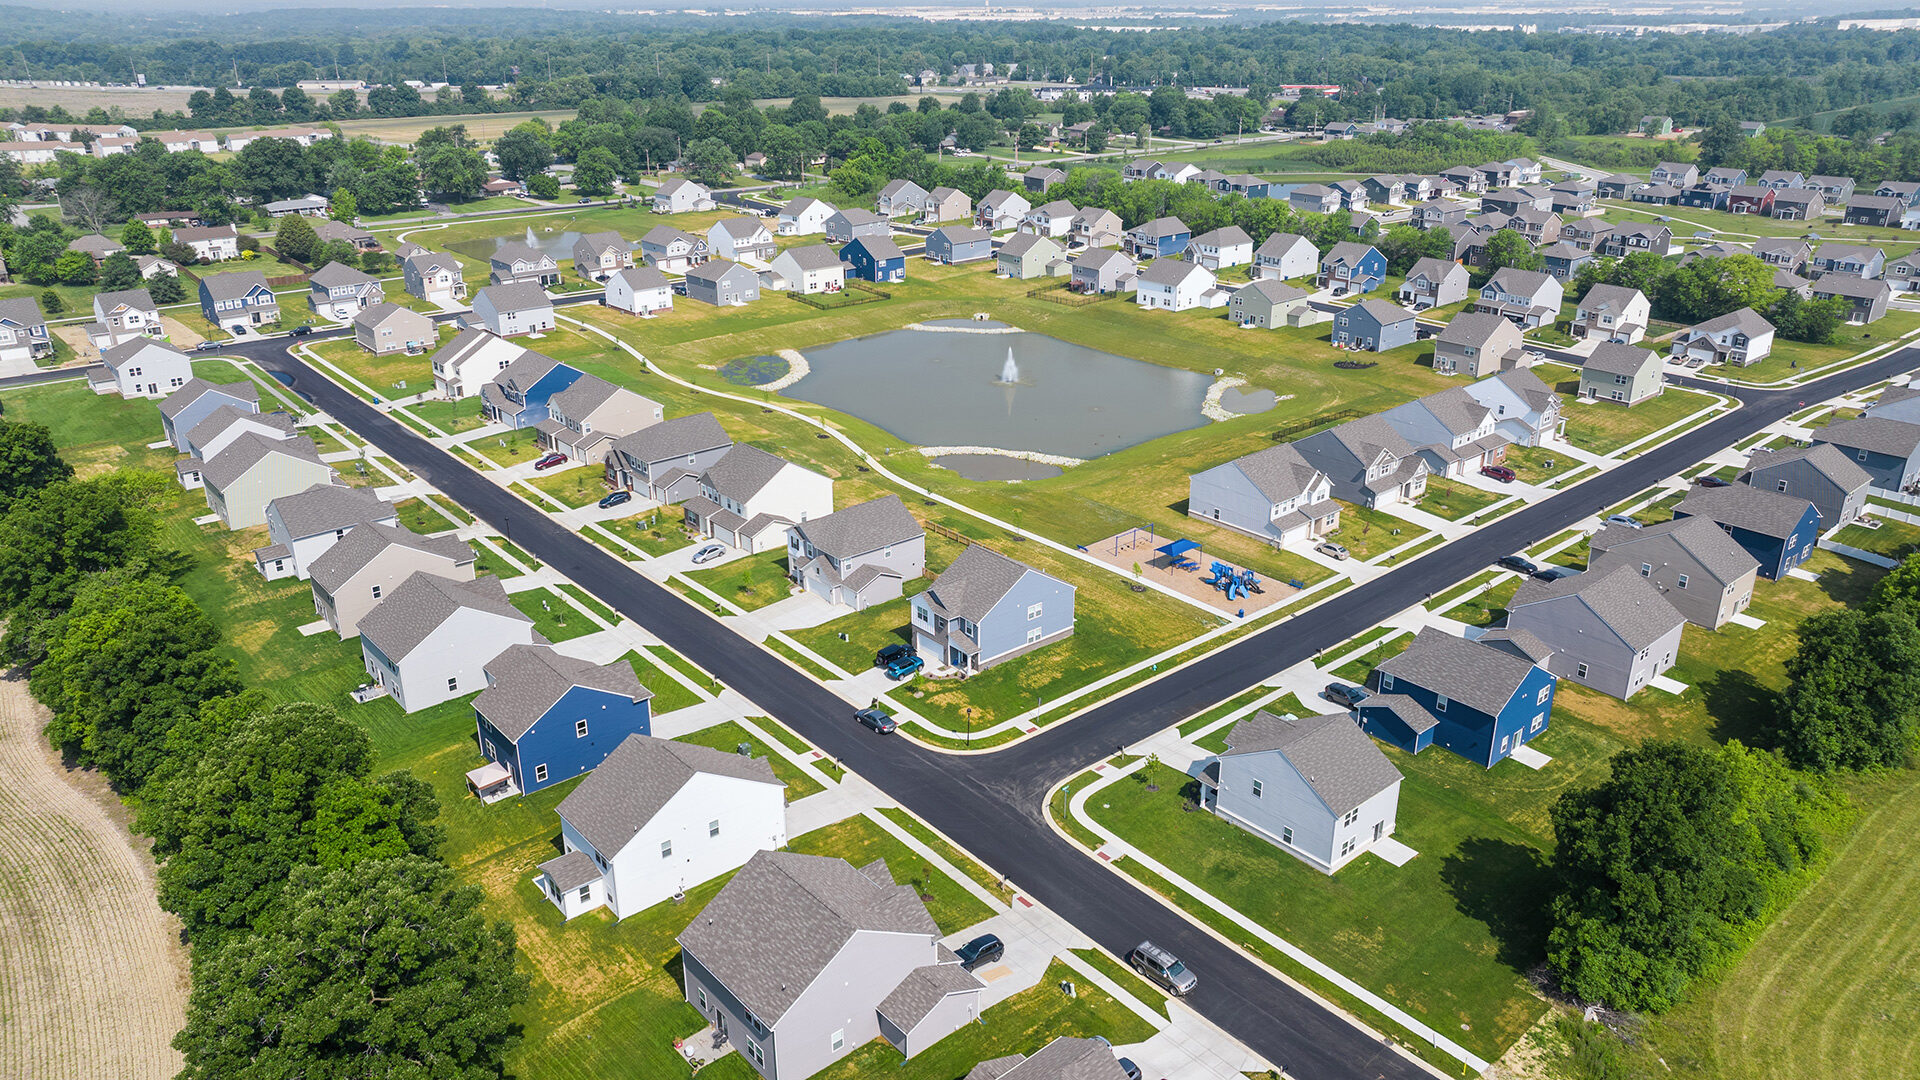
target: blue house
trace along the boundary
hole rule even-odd
[[[912,599],[913,650],[935,669],[950,668],[972,674],[1073,635],[1075,624],[1075,587],[978,544],[968,546],[926,589]]]
[[[1822,525],[1820,512],[1806,499],[1744,484],[1734,484],[1722,489],[1707,488],[1694,490],[1673,509],[1674,519],[1697,516],[1714,521],[1760,564],[1759,575],[1776,580],[1804,562],[1814,550]]]
[[[897,245],[888,237],[858,237],[840,249],[839,254],[842,261],[849,266],[848,276],[874,282],[900,282],[906,279],[905,256]]]
[[[992,258],[994,254],[992,243],[992,233],[987,230],[955,226],[943,226],[926,236],[925,251],[928,258],[936,263],[953,264]]]
[[[560,655],[545,645],[512,645],[483,667],[489,686],[474,699],[479,747],[489,763],[466,774],[469,788],[485,802],[538,790],[593,770],[630,735],[651,735],[651,695],[624,659],[603,666]]]
[[[549,402],[552,396],[569,388],[584,375],[580,370],[535,352],[526,351],[481,387],[482,411],[488,421],[505,424],[515,429],[530,427],[550,418]]]
[[[1920,481],[1920,425],[1897,418],[1889,413],[1873,412],[1868,415],[1834,422],[1813,431],[1813,442],[1832,444],[1869,473],[1872,487],[1898,492],[1907,490]]]
[[[1161,217],[1145,223],[1129,231],[1124,238],[1124,249],[1139,259],[1178,256],[1186,250],[1192,237],[1190,228],[1177,217]]]
[[[1364,243],[1349,241],[1336,244],[1322,257],[1316,283],[1317,288],[1331,288],[1336,295],[1371,291],[1383,282],[1387,267],[1387,260],[1376,248]]]
[[[1485,767],[1490,767],[1547,728],[1558,679],[1536,663],[1549,651],[1528,633],[1504,634],[1498,644],[1470,641],[1431,627],[1421,630],[1406,651],[1380,663],[1368,681],[1375,695],[1365,699],[1357,710],[1362,727],[1371,734],[1412,754],[1436,744]]]
[[[1413,313],[1385,300],[1371,297],[1339,311],[1335,316],[1331,341],[1336,347],[1381,352],[1413,343],[1417,335],[1417,318]]]

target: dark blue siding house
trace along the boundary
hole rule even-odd
[[[537,353],[530,352],[508,365],[494,380],[482,386],[483,413],[490,421],[507,424],[516,429],[530,427],[550,418],[549,401],[552,396],[572,386],[583,374],[580,370]]]
[[[603,666],[560,655],[545,645],[514,645],[483,667],[490,687],[474,699],[479,748],[489,763],[467,774],[470,789],[484,801],[532,792],[593,770],[630,734],[651,735],[651,696],[625,659]]]
[[[1336,244],[1322,257],[1316,287],[1333,289],[1336,295],[1371,291],[1383,282],[1387,267],[1387,261],[1383,254],[1369,244],[1347,241]]]
[[[1725,488],[1692,490],[1673,510],[1675,520],[1696,515],[1714,521],[1760,564],[1758,573],[1765,578],[1779,579],[1804,562],[1814,550],[1822,525],[1820,513],[1809,500],[1743,484],[1734,484]]]
[[[1535,663],[1549,652],[1530,633],[1499,634],[1498,645],[1466,640],[1433,627],[1421,630],[1405,652],[1380,663],[1368,681],[1376,694],[1362,702],[1357,712],[1360,723],[1369,733],[1412,754],[1436,744],[1488,768],[1546,729],[1558,679]]]
[[[841,261],[849,266],[848,275],[855,278],[876,282],[900,282],[906,279],[905,256],[897,245],[888,237],[862,237],[854,239],[839,250]]]

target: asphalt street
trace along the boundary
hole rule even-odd
[[[532,553],[737,690],[986,861],[1027,893],[1118,954],[1149,937],[1181,955],[1200,978],[1190,1003],[1215,1023],[1293,1075],[1318,1080],[1374,1080],[1428,1075],[1423,1068],[1314,998],[1274,978],[1239,951],[1204,933],[1137,889],[1126,886],[1044,822],[1044,796],[1051,786],[1129,744],[1250,687],[1487,567],[1499,555],[1522,549],[1683,469],[1809,403],[1855,389],[1920,365],[1920,351],[1908,349],[1793,391],[1742,392],[1743,407],[1571,490],[1495,521],[1380,578],[1008,747],[989,753],[955,756],[869,733],[851,720],[851,708],[812,679],[731,631],[675,593],[645,578],[286,353],[283,340],[256,340],[230,349],[289,379],[292,388]]]

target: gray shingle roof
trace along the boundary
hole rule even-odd
[[[1744,484],[1735,484],[1722,488],[1693,489],[1674,509],[1676,514],[1703,517],[1720,524],[1768,536],[1783,538],[1790,535],[1812,505],[1809,500]]]
[[[1509,387],[1524,400],[1531,409],[1542,411],[1558,405],[1558,399],[1549,386],[1528,368],[1517,368],[1491,377]]]
[[[1528,579],[1523,583],[1509,605],[1510,611],[1545,601],[1573,598],[1582,603],[1632,650],[1645,649],[1683,623],[1685,619],[1658,590],[1633,567],[1623,564],[1611,570],[1585,573],[1551,582]]]
[[[1110,1045],[1101,1040],[1062,1036],[1055,1039],[1030,1057],[1016,1054],[980,1062],[963,1080],[1127,1080]]]
[[[1436,337],[1437,341],[1479,348],[1484,346],[1497,334],[1502,334],[1512,330],[1512,323],[1500,315],[1489,313],[1463,312],[1454,316]]]
[[[1828,442],[1850,449],[1861,449],[1901,457],[1910,457],[1920,445],[1920,426],[1883,417],[1864,416],[1834,422],[1812,432],[1816,441]]]
[[[457,582],[424,572],[415,572],[360,620],[361,636],[396,664],[450,618],[465,609],[481,611],[531,625],[532,620],[512,606],[498,577],[483,575],[470,582]]]
[[[846,208],[838,211],[837,215],[850,226],[856,226],[888,221],[877,213],[861,208]]]
[[[583,374],[564,390],[553,393],[549,398],[550,407],[555,407],[564,416],[583,419],[622,390],[619,386],[592,374]]]
[[[610,249],[622,252],[631,252],[636,245],[626,240],[616,231],[607,230],[583,234],[576,242],[576,248],[583,243],[596,253],[603,253]]]
[[[474,700],[474,709],[507,738],[516,742],[572,688],[581,687],[622,695],[635,703],[653,697],[651,692],[642,686],[630,663],[621,658],[603,666],[560,654],[550,647],[514,644],[484,666],[490,686]],[[768,779],[772,774],[765,762],[755,762],[765,768]]]
[[[197,448],[203,447],[235,422],[246,419],[255,424],[282,432],[290,436],[295,430],[295,424],[291,417],[279,412],[261,413],[240,408],[231,404],[224,404],[211,412],[187,432],[187,441]]]
[[[1352,305],[1351,309],[1363,312],[1383,327],[1393,325],[1417,318],[1413,313],[1390,302],[1379,298],[1369,298]]]
[[[1579,309],[1589,312],[1605,312],[1622,313],[1635,298],[1644,298],[1638,289],[1601,283],[1592,286],[1576,305]]]
[[[302,492],[277,498],[270,503],[291,536],[296,539],[342,528],[349,528],[363,521],[376,521],[394,517],[397,511],[370,489],[328,484],[316,484]]]
[[[1506,706],[1535,666],[1523,659],[1432,627],[1422,629],[1405,651],[1378,664],[1377,670],[1444,696],[1486,714],[1495,716]]]
[[[1252,482],[1265,498],[1277,503],[1297,497],[1312,486],[1320,471],[1305,459],[1293,444],[1281,444],[1235,459],[1232,463]]]
[[[393,302],[388,301],[370,306],[356,315],[352,321],[355,326],[377,327],[403,313],[431,326],[431,320],[426,316]]]
[[[539,865],[537,869],[546,875],[556,890],[564,894],[602,878],[603,874],[591,857],[581,850],[576,849]]]
[[[19,326],[28,327],[45,324],[45,318],[36,300],[28,297],[0,299],[0,322]]]
[[[101,359],[105,366],[116,371],[130,362],[155,350],[179,358],[186,358],[184,353],[167,343],[144,337],[137,337],[101,351]]]
[[[100,311],[111,313],[117,307],[124,306],[135,309],[151,311],[158,308],[147,288],[131,289],[101,292],[94,298]]]
[[[977,624],[1011,591],[1031,568],[1006,556],[978,544],[971,544],[933,582],[925,593],[937,611]]]
[[[1601,531],[1590,540],[1590,552],[1595,556],[1645,543],[1655,546],[1665,543],[1673,543],[1698,561],[1706,571],[1722,584],[1730,583],[1755,570],[1759,563],[1707,516],[1680,518],[1639,529],[1621,525],[1611,525]]]
[[[833,269],[841,266],[841,256],[830,247],[824,244],[791,247],[780,254],[791,261],[802,271],[812,271]]]
[[[1372,250],[1370,245],[1358,242],[1344,241],[1336,244],[1321,257],[1322,264],[1341,263],[1356,265]]]
[[[1191,232],[1189,227],[1178,218],[1169,216],[1155,219],[1135,228],[1132,232],[1146,238],[1157,238]]]
[[[1558,284],[1551,276],[1539,271],[1530,271],[1507,267],[1496,271],[1489,280],[1489,284],[1493,285],[1510,294],[1531,297],[1536,295],[1551,282]]]
[[[765,229],[765,225],[758,217],[742,217],[725,218],[716,223],[730,238],[737,240],[749,240]]]
[[[1256,255],[1277,259],[1301,245],[1306,245],[1309,250],[1316,250],[1306,238],[1295,234],[1276,233],[1269,236],[1257,249]]]
[[[531,282],[517,282],[483,287],[476,298],[486,297],[497,311],[503,313],[550,308],[553,304],[539,284]]]
[[[1649,365],[1661,363],[1657,355],[1640,346],[1613,342],[1606,342],[1599,345],[1589,356],[1583,365],[1584,369],[1604,374],[1636,376]]]
[[[753,271],[736,262],[721,258],[712,260],[687,270],[685,275],[686,279],[713,283],[717,283],[727,275],[736,272],[752,276]]]
[[[1417,735],[1439,725],[1437,718],[1412,698],[1403,694],[1388,693],[1370,695],[1360,704],[1359,709],[1363,715],[1373,710],[1384,709],[1391,713]]]
[[[1092,270],[1102,270],[1111,265],[1116,269],[1131,270],[1134,266],[1133,261],[1118,250],[1109,248],[1085,250],[1071,261],[1076,268],[1086,268]]]
[[[329,289],[339,287],[362,285],[377,283],[378,279],[372,276],[334,260],[314,272],[309,279],[310,283]]]
[[[1727,330],[1736,330],[1750,338],[1774,331],[1774,325],[1747,306],[1694,325],[1688,329],[1692,333],[1715,334]]]
[[[951,994],[982,991],[985,985],[980,980],[956,963],[941,963],[921,967],[911,971],[892,992],[878,1004],[877,1011],[902,1032],[910,1032]]]
[[[70,250],[97,255],[109,254],[124,250],[123,245],[98,233],[83,236],[71,242],[68,246]]]
[[[819,518],[795,526],[818,552],[840,561],[879,549],[889,544],[905,542],[925,535],[923,528],[906,508],[899,496],[892,494],[844,508]]]
[[[1817,443],[1810,446],[1754,451],[1749,459],[1747,470],[1742,479],[1791,462],[1803,460],[1842,489],[1850,492],[1868,486],[1872,475],[1830,443]]]
[[[261,271],[238,271],[208,275],[201,278],[201,286],[211,298],[217,301],[239,299],[255,288],[272,291]]]
[[[658,225],[649,230],[642,238],[642,244],[665,248],[677,241],[683,241],[690,245],[698,246],[700,240],[679,229],[669,225]]]
[[[1224,247],[1238,245],[1251,245],[1251,236],[1237,225],[1230,225],[1195,237],[1192,241],[1195,245]]]
[[[1850,299],[1874,299],[1890,293],[1890,286],[1885,280],[1864,278],[1841,272],[1829,272],[1821,275],[1813,284],[1814,296],[1829,295],[1846,297]]]
[[[944,226],[934,232],[942,236],[952,244],[961,244],[972,243],[991,239],[992,234],[989,230],[955,226]]]
[[[1167,258],[1153,260],[1138,276],[1139,283],[1169,286],[1177,286],[1195,274],[1208,273],[1198,264]]]
[[[226,488],[264,458],[276,454],[320,464],[320,459],[313,440],[306,437],[275,439],[250,431],[236,438],[206,463],[201,475],[207,484],[217,489]]]
[[[857,243],[869,256],[878,261],[888,261],[904,258],[904,253],[890,237],[869,236],[855,239],[847,247]]]
[[[491,264],[510,266],[516,263],[529,263],[541,265],[549,261],[549,257],[539,250],[519,241],[510,241],[500,245],[489,257]]]
[[[1458,436],[1478,430],[1491,411],[1476,400],[1462,387],[1452,387],[1420,398],[1417,402],[1452,434]]]
[[[620,279],[631,289],[637,292],[668,287],[670,283],[664,274],[654,268],[645,266],[638,266],[617,271],[614,276]]]
[[[216,392],[236,399],[251,402],[258,406],[259,392],[257,385],[248,380],[231,383],[215,383],[195,377],[189,380],[160,403],[159,408],[162,415],[170,419],[176,416],[187,407],[208,393]]]
[[[787,460],[752,446],[736,444],[709,467],[703,477],[720,494],[743,504],[756,495],[788,464]]]
[[[1279,751],[1327,806],[1332,815],[1342,815],[1402,780],[1402,776],[1368,736],[1345,715],[1320,715],[1288,720],[1263,710],[1238,722],[1227,736],[1228,749],[1222,757]]]
[[[764,851],[755,854],[678,937],[680,943],[765,1025],[773,1026],[855,934],[864,931],[938,937],[938,928],[911,888],[881,884],[873,876],[887,877],[883,862],[872,877],[842,859]]]
[[[1304,298],[1310,295],[1308,291],[1276,279],[1264,279],[1250,283],[1235,292],[1247,291],[1260,296],[1272,304],[1281,304]]]
[[[611,448],[635,460],[650,463],[664,462],[703,451],[728,446],[731,441],[711,412],[705,412],[666,420],[615,440]]]
[[[1001,246],[999,254],[1005,256],[1023,257],[1030,251],[1044,244],[1057,250],[1058,246],[1049,238],[1033,233],[1020,233],[1007,239]]]
[[[454,536],[422,537],[402,527],[377,523],[377,518],[370,517],[358,523],[309,566],[311,580],[327,593],[334,593],[387,549],[399,546],[440,556],[458,565],[475,562],[475,554],[468,544]]]

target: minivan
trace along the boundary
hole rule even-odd
[[[1191,992],[1197,984],[1197,979],[1181,960],[1149,941],[1143,941],[1128,954],[1129,963],[1148,978],[1176,996],[1184,996]]]

